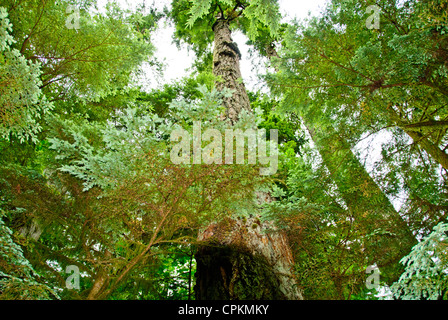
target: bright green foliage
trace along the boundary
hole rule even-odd
[[[190,106],[181,101],[174,101],[171,106],[178,115],[171,115],[177,117],[179,122],[175,126],[172,120],[160,118],[157,114],[150,114],[138,116],[136,109],[125,109],[122,115],[118,114],[114,122],[105,126],[83,120],[78,126],[73,120],[65,120],[63,125],[71,141],[50,138],[51,149],[57,150],[59,155],[55,158],[60,160],[71,159],[70,164],[62,166],[62,171],[69,173],[84,181],[85,190],[90,190],[94,185],[106,190],[116,187],[119,182],[127,175],[139,175],[133,170],[144,171],[155,171],[151,169],[157,162],[157,156],[145,165],[141,161],[151,154],[158,155],[165,165],[169,149],[166,140],[172,130],[180,125],[187,130],[193,121],[204,121],[203,131],[210,127],[219,129],[223,122],[217,121],[221,108],[216,98],[217,92],[207,93],[203,86],[200,92],[204,97],[198,104],[194,103]],[[251,121],[242,119],[240,126],[243,128]],[[101,148],[97,149],[97,141],[102,141]],[[101,139],[95,136],[95,132],[100,135]],[[74,160],[74,156],[82,158]]]
[[[155,298],[164,299],[182,300],[185,299],[193,300],[194,282],[194,274],[196,266],[196,263],[193,256],[194,252],[194,248],[191,246],[179,246],[171,248],[166,254],[161,254],[159,258],[160,263],[157,275],[154,279],[158,285],[157,289],[152,291],[160,295]]]
[[[294,112],[302,119],[320,153],[323,167],[329,170],[313,176],[316,165],[297,181],[312,181],[312,188],[304,193],[307,203],[327,207],[330,202],[329,196],[342,207],[332,207],[329,218],[321,218],[316,212],[312,222],[316,229],[304,228],[302,235],[314,234],[315,239],[322,239],[321,234],[332,223],[346,225],[347,233],[330,232],[335,243],[349,243],[350,253],[356,256],[354,243],[360,241],[372,244],[373,252],[387,264],[390,247],[380,243],[392,235],[413,233],[424,235],[446,214],[446,170],[448,164],[446,150],[446,109],[447,97],[446,52],[447,46],[445,1],[434,3],[430,1],[345,1],[334,0],[329,3],[322,16],[313,18],[301,24],[295,22],[285,30],[279,59],[272,59],[276,68],[276,73],[266,78],[271,88],[282,100],[277,109],[277,113]],[[337,296],[342,297],[363,288],[363,270],[372,263],[371,256],[363,257],[364,253],[352,261],[349,255],[343,254],[344,259],[330,259],[338,262],[331,271],[321,263],[327,256],[327,249],[314,244],[307,250],[313,254],[300,253],[302,260],[298,264],[308,265],[311,257],[318,256],[320,274],[337,288],[338,282],[351,287],[350,277],[338,271],[349,270],[357,278],[355,286],[342,295],[340,289]],[[383,141],[383,156],[374,166],[369,176],[364,168],[366,158],[362,158],[354,151],[368,137],[385,128],[390,128],[393,138]],[[405,202],[400,213],[409,225],[409,230],[402,224],[387,222],[385,211],[393,213],[393,209],[382,191]],[[379,8],[380,28],[367,28],[368,6],[374,4]],[[321,297],[322,293],[317,293],[316,284],[307,282],[319,278],[306,276],[302,280],[311,290],[309,297]],[[298,183],[287,189],[289,193],[305,189]],[[315,189],[324,188],[327,198],[314,197],[321,192]],[[288,176],[293,177],[296,169],[292,167]],[[308,272],[313,269],[304,267],[300,272]],[[410,242],[403,249],[410,248],[412,237],[408,237]],[[343,276],[331,279],[335,273]],[[381,277],[390,281],[389,274]],[[376,187],[371,176],[381,189]]]
[[[187,102],[192,102],[203,97],[202,93],[198,89],[198,85],[205,85],[210,91],[214,85],[214,76],[207,70],[204,71],[183,79],[176,83],[166,84],[161,89],[155,89],[148,93],[140,92],[135,101],[139,104],[147,103],[154,113],[163,118],[168,117],[171,111],[170,108],[171,101],[181,98]]]
[[[208,51],[210,53],[210,45],[213,40],[213,35],[212,26],[215,19],[213,15],[209,15],[201,20],[205,22],[200,24],[197,20],[192,28],[187,28],[188,17],[188,13],[191,7],[189,0],[176,0],[172,2],[172,11],[169,13],[169,17],[174,21],[176,29],[175,32],[174,42],[179,46],[184,42],[190,45],[197,55],[200,57]]]
[[[175,34],[178,44],[180,39],[191,45],[194,50],[201,56],[209,47],[213,39],[213,34],[212,25],[219,19],[224,19],[230,22],[231,28],[238,28],[244,32],[250,40],[255,41],[262,31],[273,37],[277,37],[280,27],[280,18],[278,0],[252,0],[248,1],[232,0],[175,0],[172,2],[173,10],[170,15],[176,26],[176,32]]]
[[[22,247],[13,241],[13,231],[4,224],[3,219],[4,213],[0,210],[0,300],[36,300],[34,299],[45,300],[58,298],[57,294],[48,286],[40,281],[38,275],[28,260],[24,256]]]
[[[250,23],[248,31],[248,38],[253,39],[257,34],[257,26],[261,24],[270,28],[271,35],[275,35],[278,31],[280,16],[278,3],[274,0],[253,0],[249,1],[229,0],[219,0],[215,1],[207,0],[189,0],[192,4],[191,8],[189,12],[190,16],[187,22],[187,27],[192,28],[196,21],[208,15],[217,13],[218,8],[224,14],[224,18],[231,20],[235,19],[237,16],[232,16],[237,12],[230,12],[236,8],[240,8],[244,18],[247,18]]]
[[[191,16],[190,17],[187,22],[187,26],[191,28],[194,25],[195,21],[199,19],[208,14],[211,6],[211,0],[198,0],[196,1],[190,1],[192,4],[190,11]]]
[[[209,165],[174,165],[170,158],[171,145],[169,141],[170,132],[181,125],[185,130],[191,130],[192,121],[202,121],[204,130],[208,127],[219,128],[224,123],[219,120],[220,100],[216,91],[208,92],[204,86],[200,91],[204,98],[188,104],[177,100],[170,105],[173,110],[172,119],[161,118],[155,114],[139,114],[138,109],[127,109],[120,113],[108,124],[89,122],[85,120],[53,120],[61,136],[50,139],[50,148],[56,151],[56,160],[63,164],[60,169],[83,182],[83,193],[92,193],[100,198],[96,201],[89,200],[92,207],[86,211],[77,224],[77,228],[88,221],[93,221],[89,229],[83,229],[84,236],[78,241],[86,241],[83,245],[89,248],[98,242],[102,250],[95,255],[94,265],[98,266],[111,255],[114,262],[103,271],[111,283],[98,297],[108,297],[131,276],[139,277],[137,270],[144,270],[146,261],[159,253],[157,247],[166,242],[183,242],[192,238],[189,230],[194,230],[225,213],[230,214],[231,203],[238,199],[240,209],[245,199],[250,199],[257,179],[252,177],[256,168],[241,166]],[[89,254],[85,252],[84,268],[91,268]],[[240,125],[254,124],[249,116]]]
[[[443,218],[444,213],[448,207],[447,179],[445,171],[436,163],[412,144],[404,132],[400,130],[393,130],[387,141],[382,147],[382,154],[384,161],[378,162],[375,169],[378,173],[387,172],[378,179],[386,194],[392,198],[400,200],[403,203],[400,209],[400,213],[408,217],[410,228],[420,237],[426,237],[432,230]]]
[[[194,274],[196,265],[193,255],[194,251],[191,245],[165,244],[153,250],[157,252],[152,261],[141,267],[139,277],[134,277],[132,281],[128,281],[121,286],[112,294],[111,299],[122,300],[189,300],[193,299]]]
[[[355,220],[348,215],[335,185],[331,180],[331,176],[316,153],[305,145],[301,150],[303,158],[296,158],[294,154],[283,160],[286,173],[286,180],[275,189],[273,194],[278,200],[265,206],[265,215],[285,229],[291,242],[291,246],[295,256],[295,273],[307,299],[349,299],[362,292],[365,279],[365,269],[371,262],[365,253],[362,244],[359,240],[360,234],[355,228]]]
[[[135,69],[152,54],[153,47],[148,40],[149,32],[153,30],[156,22],[160,16],[153,14],[147,16],[125,12],[113,3],[108,4],[104,14],[92,14],[93,1],[77,1],[72,3],[68,1],[58,0],[42,1],[20,1],[15,5],[9,1],[0,1],[0,5],[4,5],[8,9],[10,18],[14,26],[14,37],[17,42],[15,47],[28,59],[40,61],[42,65],[41,85],[48,97],[55,100],[68,99],[87,101],[92,100],[98,101],[108,95],[115,94],[116,90],[127,86]],[[71,17],[67,10],[69,5],[79,9],[79,29],[68,29],[67,22]]]
[[[249,20],[249,27],[247,31],[248,38],[253,41],[258,34],[258,28],[260,24],[269,28],[270,35],[273,37],[277,35],[279,28],[280,15],[279,12],[279,6],[277,1],[267,0],[254,0],[250,1],[247,7],[244,12],[244,16]]]
[[[284,108],[280,111],[316,112],[311,108],[323,109],[328,118],[334,119],[334,126],[348,133],[349,142],[356,142],[363,133],[372,133],[386,126],[397,126],[403,130],[424,150],[437,162],[446,168],[448,156],[438,148],[444,143],[446,123],[437,121],[445,118],[447,97],[446,93],[447,77],[445,70],[447,35],[433,29],[431,25],[425,24],[424,16],[415,15],[412,11],[425,9],[426,2],[406,1],[401,8],[393,1],[383,1],[378,3],[380,10],[380,29],[368,29],[366,26],[368,2],[350,1],[333,1],[326,10],[324,18],[312,18],[306,26],[291,26],[285,36],[281,71],[269,80],[273,88],[285,94]],[[319,111],[314,116],[314,124],[319,124]]]
[[[436,226],[432,232],[413,248],[410,254],[403,258],[402,262],[406,267],[405,271],[401,276],[399,280],[391,286],[391,290],[395,298],[407,300],[418,300],[422,299],[435,300],[441,298],[445,300],[448,299],[448,276],[447,278],[448,268],[447,252],[448,246],[448,223],[442,222]]]
[[[0,137],[9,140],[12,135],[19,138],[21,142],[29,139],[37,142],[37,133],[42,129],[37,120],[53,108],[52,104],[47,101],[40,88],[42,84],[40,78],[41,72],[40,67],[40,63],[34,63],[26,59],[18,50],[10,46],[17,41],[11,36],[12,26],[7,17],[6,8],[0,7]]]
[[[233,214],[240,216],[259,209],[252,192],[262,186],[267,188],[274,200],[263,205],[262,217],[286,232],[295,260],[294,271],[306,299],[366,299],[369,293],[365,284],[367,267],[380,261],[381,285],[390,285],[395,299],[447,299],[446,223],[447,199],[447,43],[447,1],[372,1],[332,0],[328,5],[323,16],[281,26],[277,0],[173,0],[171,12],[164,12],[175,24],[175,43],[186,42],[199,55],[193,66],[193,75],[175,83],[168,83],[150,92],[143,92],[134,80],[144,62],[154,68],[158,66],[150,39],[162,14],[154,10],[123,11],[117,4],[108,4],[104,13],[97,12],[94,0],[0,0],[0,33],[0,210],[5,213],[0,220],[0,299],[188,299],[194,296],[195,243],[199,229],[211,222]],[[248,93],[254,114],[243,113],[235,128],[279,129],[279,169],[277,175],[261,179],[256,165],[174,164],[170,158],[172,129],[183,128],[191,135],[194,121],[202,121],[202,133],[210,127],[222,131],[230,127],[221,119],[221,98],[230,92],[217,93],[214,86],[212,46],[214,22],[227,19],[232,31],[241,30],[257,51],[272,58],[276,72],[265,78],[272,90],[268,94]],[[410,230],[422,241],[392,262],[388,260],[396,248],[385,245],[389,238]],[[386,133],[381,146],[382,158],[366,167],[367,157],[358,148],[377,132]],[[81,272],[80,290],[66,288],[66,266],[78,266]],[[409,229],[397,224],[385,214],[393,207],[386,197],[401,201],[400,215],[404,217]],[[380,7],[380,29],[368,29],[366,8],[373,3]],[[80,9],[79,29],[67,29],[68,4]],[[273,44],[281,43],[276,53]]]

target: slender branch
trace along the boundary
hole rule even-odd
[[[13,11],[21,4],[23,0],[18,0],[20,1],[15,1],[14,5],[8,10],[8,15],[10,15],[11,11]]]
[[[156,237],[160,231],[165,224],[166,221],[170,215],[177,207],[178,202],[183,196],[186,191],[187,187],[188,186],[184,186],[182,192],[178,195],[174,201],[172,206],[166,211],[161,220],[154,231],[149,243],[146,247],[140,254],[133,258],[125,269],[118,277],[114,282],[109,289],[104,291],[97,297],[100,298],[107,297],[118,285],[123,279],[134,267],[151,249],[158,241],[162,241]]]
[[[225,17],[224,12],[222,8],[218,2],[218,7],[220,11],[221,15],[221,18],[219,19],[224,19],[225,21]]]
[[[244,10],[241,10],[237,15],[227,21],[230,21],[228,22],[232,21],[241,16]]]
[[[316,49],[316,53],[331,63],[339,67],[357,74],[366,79],[372,82],[374,82],[376,81],[363,74],[358,71],[343,65],[335,61],[323,53],[317,52],[317,50]]]
[[[27,36],[22,44],[20,51],[21,54],[23,54],[27,44],[31,36],[33,35],[34,31],[41,19],[45,10],[46,0],[43,0],[43,6],[39,16],[33,27],[30,32],[28,36]]]
[[[237,8],[241,6],[239,5],[241,5],[239,1],[238,0],[234,8],[233,7],[233,11],[236,11]]]
[[[448,120],[434,121],[436,120],[429,120],[431,121],[426,121],[408,124],[401,125],[401,127],[409,128],[413,128],[432,127],[439,127],[443,128],[448,127]]]

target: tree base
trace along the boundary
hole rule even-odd
[[[195,293],[197,300],[298,300],[303,299],[291,270],[294,265],[290,248],[286,240],[285,235],[277,231],[268,232],[262,228],[262,223],[256,218],[245,218],[237,220],[227,219],[217,224],[210,225],[199,237],[200,245],[195,257],[197,262]]]

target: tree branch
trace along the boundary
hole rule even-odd
[[[27,44],[31,36],[33,35],[34,31],[41,19],[45,10],[46,0],[42,0],[43,4],[42,10],[37,20],[34,25],[29,34],[25,39],[22,44],[20,51],[21,54],[23,54]]]
[[[434,121],[436,120],[431,120],[429,121],[419,122],[415,123],[407,124],[402,125],[402,127],[409,128],[415,128],[434,127],[439,127],[444,128],[448,127],[448,120]]]
[[[221,18],[219,18],[225,20],[225,17],[224,12],[222,8],[218,2],[218,7],[220,11],[221,14]]]

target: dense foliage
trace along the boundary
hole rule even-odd
[[[113,2],[100,11],[95,0],[0,0],[0,299],[193,299],[197,232],[223,218],[260,213],[262,219],[286,233],[294,256],[294,272],[305,299],[376,299],[377,291],[388,292],[387,299],[447,299],[448,285],[447,237],[448,103],[448,1],[331,0],[320,16],[282,24],[277,0],[175,0],[163,12],[143,6],[129,12]],[[259,164],[227,165],[219,162],[173,163],[173,130],[182,129],[192,136],[198,121],[203,130],[252,129],[279,130],[279,168],[274,176],[259,176]],[[223,120],[224,100],[234,93],[230,90],[216,91],[220,79],[213,74],[213,26],[218,19],[228,22],[231,30],[241,30],[255,51],[269,58],[268,73],[259,79],[269,87],[269,92],[248,92],[252,112],[244,111],[234,126]],[[169,19],[175,26],[174,41],[178,46],[188,46],[198,55],[190,75],[145,92],[136,80],[147,65],[158,72],[161,58],[154,55],[152,36],[162,18]],[[366,285],[371,265],[380,270],[377,290]],[[367,24],[371,4],[379,11],[379,25],[372,27]],[[73,12],[67,8],[78,8],[78,28],[68,28],[66,23]],[[260,204],[254,194],[261,190],[269,193],[273,201]],[[215,152],[203,141],[204,150]]]

